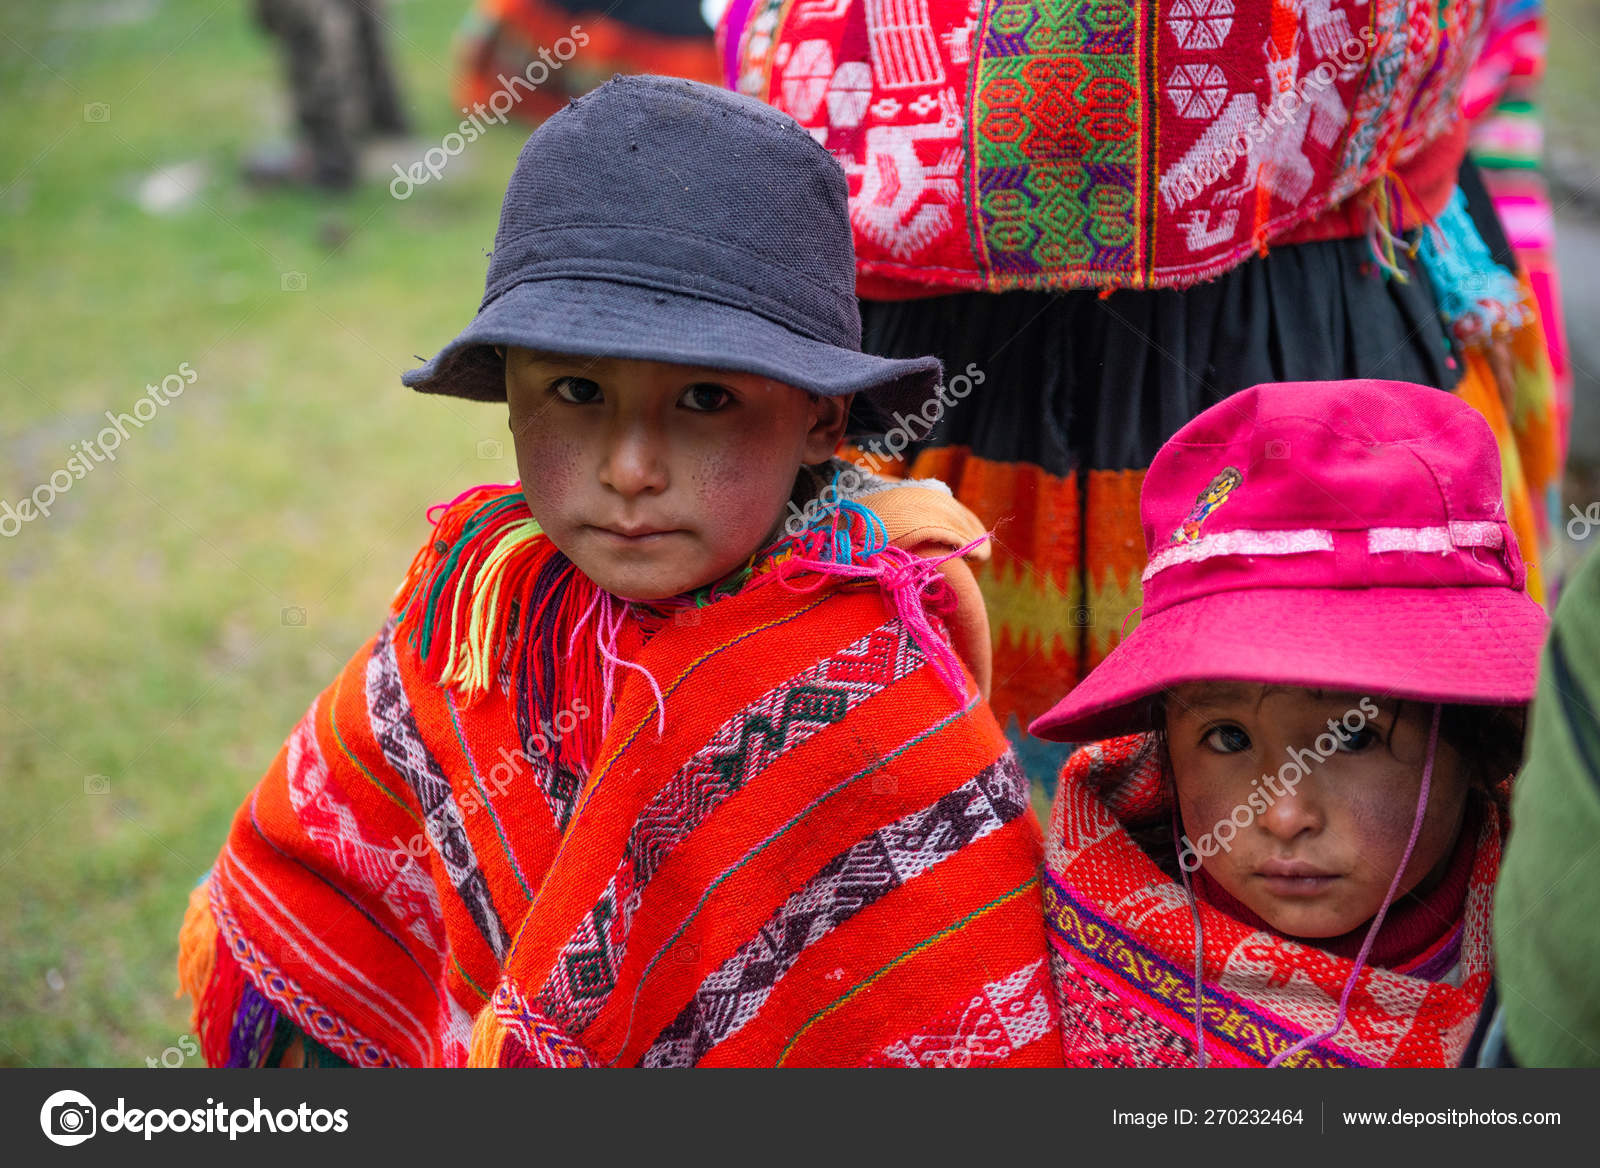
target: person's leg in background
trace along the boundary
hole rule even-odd
[[[386,38],[387,6],[384,0],[345,0],[354,9],[356,24],[356,44],[366,98],[367,114],[367,127],[374,135],[403,135],[409,132],[410,126],[390,62]]]
[[[359,145],[367,116],[356,12],[349,0],[256,0],[255,8],[258,24],[280,42],[299,141],[290,151],[259,150],[246,162],[246,176],[259,183],[289,182],[306,183],[337,191],[353,187],[359,174]]]

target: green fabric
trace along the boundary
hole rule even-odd
[[[1537,1066],[1600,1066],[1600,712],[1600,555],[1592,554],[1569,581],[1557,610],[1542,658],[1538,694],[1532,708],[1527,761],[1518,779],[1512,803],[1512,827],[1497,894],[1494,923],[1497,975],[1504,1003],[1507,1045],[1518,1064]]]

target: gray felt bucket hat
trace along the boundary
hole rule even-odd
[[[885,404],[913,401],[936,387],[941,367],[934,357],[894,361],[862,353],[845,175],[836,161],[790,116],[753,99],[679,78],[627,75],[580,97],[533,132],[522,150],[508,187],[476,319],[425,365],[402,374],[402,383],[420,391],[496,402],[505,399],[503,363],[492,347],[512,345],[559,353],[643,359],[754,373],[826,396],[866,391]]]

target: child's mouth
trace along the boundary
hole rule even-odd
[[[1276,896],[1291,898],[1319,896],[1332,886],[1340,877],[1310,864],[1298,861],[1269,860],[1258,868],[1256,874],[1267,890]]]
[[[1319,896],[1332,886],[1338,877],[1332,876],[1298,877],[1270,876],[1262,876],[1261,879],[1266,889],[1275,896],[1287,898],[1306,898]]]
[[[631,547],[644,547],[663,541],[666,537],[682,533],[680,529],[658,529],[650,528],[628,529],[617,529],[592,525],[589,529],[608,541],[620,546]]]

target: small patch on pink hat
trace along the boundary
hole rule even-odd
[[[1193,508],[1180,526],[1173,532],[1170,540],[1171,544],[1184,544],[1198,539],[1201,533],[1201,526],[1212,513],[1227,501],[1232,492],[1242,483],[1242,474],[1238,468],[1230,465],[1217,474],[1199,495]]]

